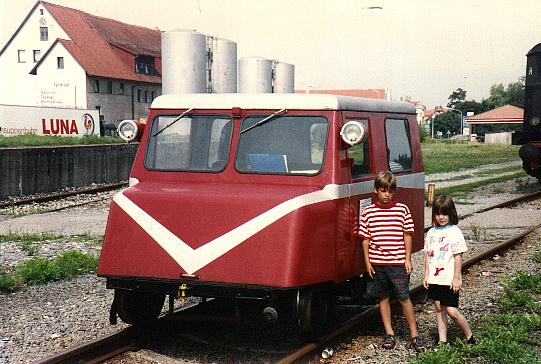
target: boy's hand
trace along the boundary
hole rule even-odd
[[[461,289],[461,280],[458,278],[453,278],[451,285],[450,289],[451,288],[455,294]]]
[[[413,270],[413,266],[411,261],[410,259],[406,259],[405,264],[406,273],[409,275],[412,271]]]
[[[368,261],[366,264],[367,272],[371,279],[372,278],[373,280],[375,273],[375,271],[372,266]]]

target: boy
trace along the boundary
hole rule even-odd
[[[409,282],[412,265],[411,261],[412,237],[414,230],[413,220],[409,209],[406,205],[393,200],[393,196],[396,189],[396,177],[390,172],[379,172],[374,183],[374,192],[377,197],[377,201],[364,209],[361,214],[360,219],[359,234],[362,239],[362,246],[367,272],[373,280],[374,295],[378,301],[380,313],[386,333],[382,346],[387,349],[393,349],[396,343],[391,321],[390,295],[394,293],[401,305],[410,330],[412,345],[416,351],[422,351],[425,347],[419,336],[412,303],[409,297]]]

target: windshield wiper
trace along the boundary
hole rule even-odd
[[[264,123],[272,119],[278,115],[282,114],[288,111],[284,108],[264,118],[253,125],[242,130],[241,129],[241,134]]]
[[[190,108],[181,114],[174,120],[169,124],[151,136],[155,137],[174,124],[188,114],[194,110],[194,108]]]

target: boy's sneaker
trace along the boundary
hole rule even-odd
[[[412,338],[412,345],[417,352],[421,352],[422,351],[426,348],[420,336],[417,336]]]
[[[478,343],[477,339],[472,335],[470,338],[465,340],[466,344],[473,345],[477,345]]]
[[[385,336],[384,337],[382,347],[386,349],[392,349],[394,348],[396,343],[395,339],[393,335],[387,335]]]

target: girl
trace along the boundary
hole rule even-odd
[[[428,232],[425,238],[424,250],[426,253],[423,286],[428,289],[428,298],[434,300],[439,339],[439,343],[447,343],[447,336],[448,316],[450,316],[463,332],[467,343],[472,344],[477,343],[465,318],[458,309],[459,294],[462,284],[461,270],[462,266],[462,254],[468,250],[462,233],[458,227],[458,217],[454,203],[450,196],[438,196],[433,200],[432,217],[432,227]]]

